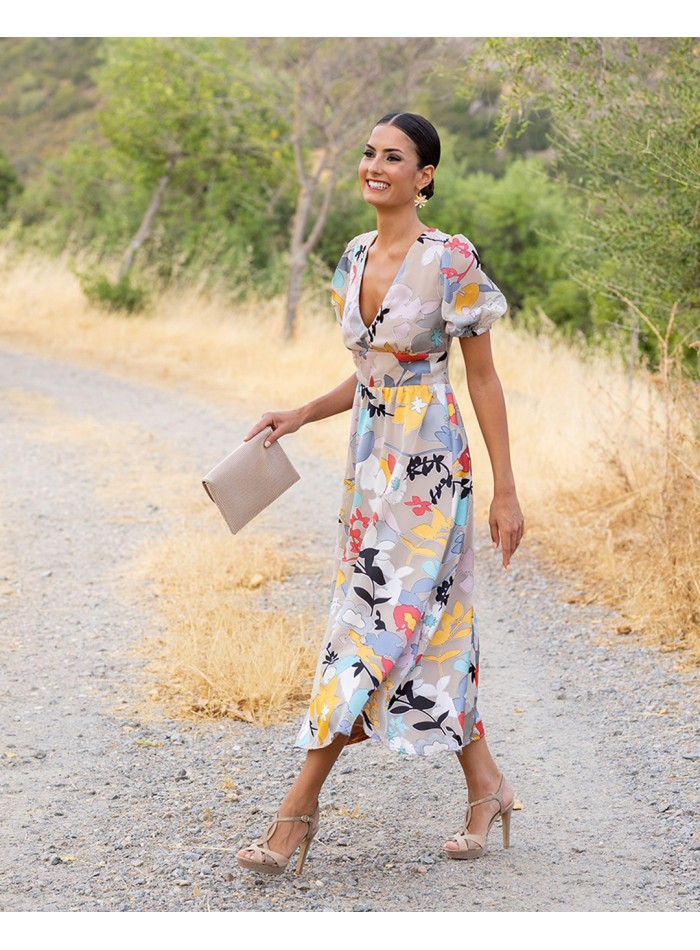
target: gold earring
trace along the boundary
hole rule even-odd
[[[422,194],[422,190],[415,195],[414,202],[417,209],[422,209],[426,205],[428,201],[428,197]]]

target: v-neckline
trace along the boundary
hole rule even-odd
[[[368,244],[362,257],[361,265],[358,271],[356,285],[356,298],[357,310],[361,323],[366,331],[370,330],[383,310],[384,303],[394,285],[403,271],[409,255],[414,247],[426,233],[425,229],[417,236],[408,248],[401,262],[393,279],[389,285],[380,303],[377,311],[369,324],[366,324],[361,310],[360,300],[361,290],[365,267],[370,249],[376,241],[378,236],[378,231],[375,231],[371,240]]]

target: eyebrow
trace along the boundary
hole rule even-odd
[[[402,150],[398,148],[386,148],[381,151],[388,152],[396,152],[403,155],[404,154]],[[378,150],[369,143],[367,143],[365,147],[370,148],[375,151]]]

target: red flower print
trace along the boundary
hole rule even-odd
[[[351,514],[349,526],[349,531],[350,551],[352,555],[358,555],[361,549],[362,535],[362,530],[368,527],[370,523],[370,518],[362,516],[359,508],[356,508]]]
[[[416,354],[404,352],[399,352],[395,355],[398,361],[404,363],[411,362],[415,362],[427,359],[429,354],[425,353],[420,353]]]
[[[447,279],[452,280],[457,280],[461,282],[467,273],[467,269],[463,272],[458,272],[455,268],[451,267],[441,267],[441,272]]]
[[[459,241],[457,237],[454,236],[444,244],[446,249],[455,250],[463,256],[468,257],[472,256],[472,251],[468,243],[464,241]]]
[[[447,395],[448,415],[450,422],[456,422],[457,417],[456,414],[456,405],[454,395],[455,394],[449,393]]]
[[[469,449],[467,446],[458,459],[460,465],[462,470],[466,473],[471,472],[471,462]]]
[[[410,635],[416,627],[416,626],[422,618],[422,615],[418,608],[408,605],[398,604],[393,611],[393,618],[398,630],[403,631]]]
[[[429,501],[422,500],[415,495],[409,501],[405,501],[404,504],[412,508],[413,512],[416,516],[421,517],[427,513],[430,509],[431,505]]]

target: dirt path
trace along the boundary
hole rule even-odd
[[[614,634],[617,619],[604,611],[565,603],[569,587],[536,564],[526,548],[508,575],[484,542],[477,561],[483,661],[481,708],[491,745],[525,807],[513,817],[513,848],[504,853],[494,833],[490,853],[482,862],[448,862],[441,854],[441,841],[460,827],[464,797],[453,756],[410,761],[366,744],[347,750],[326,787],[321,826],[302,877],[261,880],[236,868],[231,854],[265,826],[301,757],[291,746],[297,722],[265,731],[234,721],[192,723],[166,719],[142,698],[146,659],[137,650],[153,627],[150,590],[131,575],[128,565],[144,543],[176,527],[199,500],[201,472],[237,443],[247,424],[221,405],[8,348],[0,350],[0,657],[2,673],[0,910],[692,910],[700,904],[698,801],[700,742],[695,679],[674,669],[676,659]],[[304,458],[298,441],[286,443],[303,477],[269,514],[322,551],[332,549],[340,472],[314,458]]]

